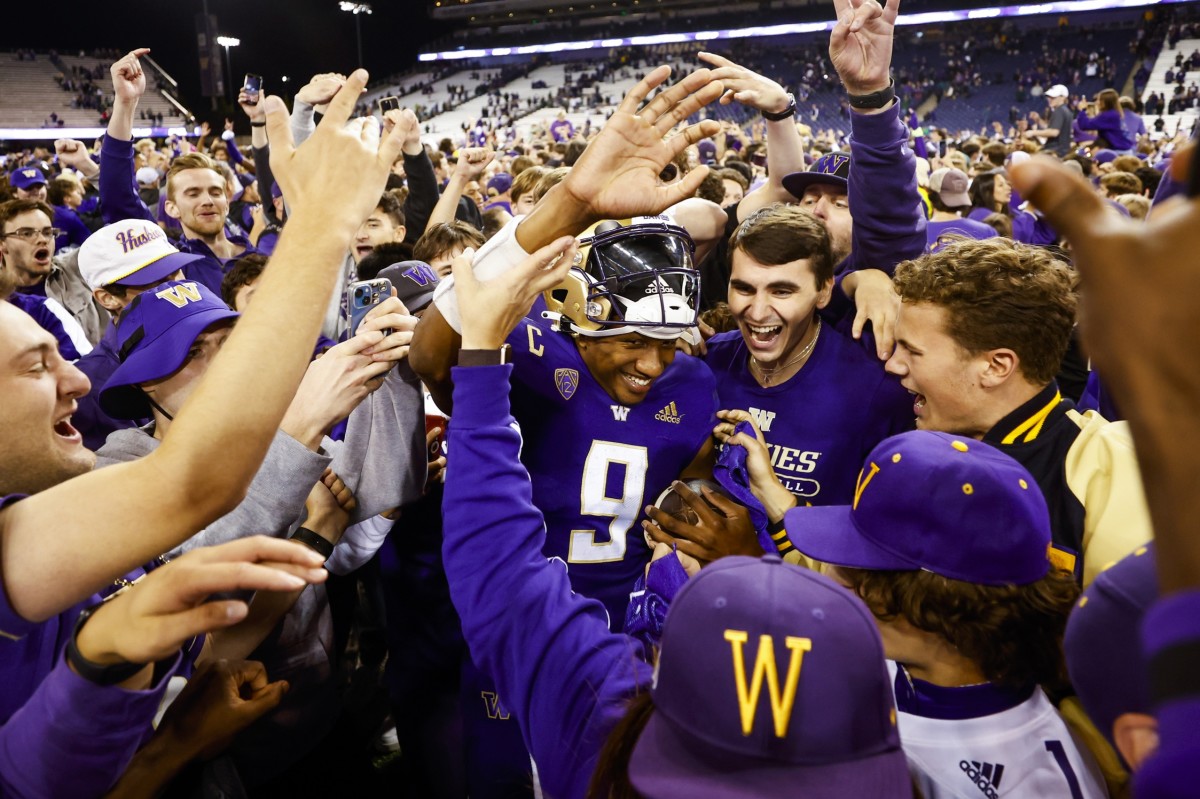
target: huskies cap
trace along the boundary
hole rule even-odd
[[[1047,504],[1033,477],[1015,460],[988,444],[940,432],[912,431],[885,439],[869,455],[859,476],[852,506],[797,507],[787,513],[784,524],[796,549],[816,560],[840,566],[876,570],[923,570],[965,582],[986,585],[1026,585],[1042,579],[1049,572],[1050,522]]]
[[[838,187],[844,192],[848,191],[848,179],[851,161],[850,152],[836,151],[824,155],[816,161],[808,171],[792,173],[785,176],[782,181],[784,188],[796,198],[801,199],[809,186],[818,184]]]
[[[428,306],[440,281],[435,271],[424,261],[410,260],[396,263],[382,269],[376,276],[389,279],[401,301],[410,314],[421,310]]]
[[[10,175],[10,184],[12,187],[24,190],[36,185],[44,185],[48,182],[40,169],[35,167],[26,167],[14,171]]]
[[[112,417],[123,419],[143,419],[151,416],[150,404],[137,385],[171,376],[182,367],[194,342],[206,329],[219,322],[235,319],[240,316],[203,284],[192,281],[170,281],[138,295],[123,313],[117,327],[117,348],[120,364],[100,390],[98,397],[101,408]]]
[[[640,795],[653,799],[732,799],[770,796],[911,798],[911,783],[898,734],[892,689],[875,620],[855,595],[817,573],[782,562],[777,554],[761,558],[729,557],[718,560],[686,583],[671,605],[664,625],[661,652],[652,689],[654,710],[629,759],[629,778]]]
[[[93,289],[109,285],[140,286],[155,284],[203,257],[197,254],[185,254],[176,249],[159,226],[146,220],[130,219],[105,226],[91,235],[80,248],[78,262],[82,277],[89,287]]]

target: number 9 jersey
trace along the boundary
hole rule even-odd
[[[643,402],[624,406],[610,396],[592,376],[572,339],[541,320],[526,317],[508,337],[514,365],[511,398],[513,415],[521,426],[523,441],[521,458],[531,477],[534,505],[544,513],[548,533],[543,553],[566,562],[573,590],[603,603],[609,615],[610,627],[620,632],[632,588],[651,557],[640,527],[644,509],[683,472],[704,445],[716,421],[717,400],[715,378],[701,360],[679,353],[652,385]]]

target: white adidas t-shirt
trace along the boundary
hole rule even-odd
[[[1089,751],[1078,742],[1042,690],[1038,687],[1026,701],[1002,711],[964,719],[935,718],[898,710],[898,724],[902,745],[915,781],[927,799],[1104,799],[1109,795],[1101,774]],[[895,678],[896,666],[889,661],[889,668]]]

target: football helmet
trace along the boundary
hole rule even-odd
[[[576,262],[562,283],[544,293],[547,309],[545,316],[555,320],[560,331],[584,336],[603,337],[635,332],[657,339],[672,339],[684,336],[697,324],[700,278],[693,264],[694,244],[686,230],[667,221],[665,217],[636,218],[625,224],[615,221],[601,222],[579,240],[580,247]]]

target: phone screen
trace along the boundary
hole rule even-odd
[[[398,110],[400,106],[399,98],[394,96],[389,96],[381,99],[379,103],[381,113],[385,113],[391,110]]]
[[[257,99],[257,97],[261,91],[262,77],[258,75],[247,73],[244,80],[243,90],[253,99]]]

